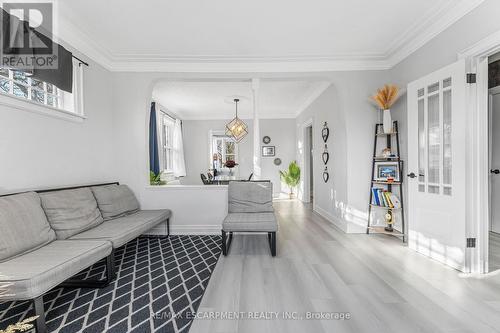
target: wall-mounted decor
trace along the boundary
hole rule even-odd
[[[265,145],[266,143],[266,145],[270,143],[271,142],[271,138],[268,136],[264,136],[262,140]]]
[[[325,183],[327,183],[329,179],[329,173],[327,168],[326,165],[323,173],[323,179]]]
[[[329,156],[327,144],[325,144],[324,152],[322,154],[322,159],[325,165],[327,165],[327,164],[329,160]]]
[[[275,146],[262,146],[262,156],[265,157],[271,157],[275,156]]]
[[[378,181],[394,181],[399,182],[400,180],[399,162],[376,162],[375,165],[375,173],[374,178]]]
[[[323,141],[326,143],[329,137],[329,129],[326,121],[323,126],[322,133],[321,131],[322,135]]]
[[[277,166],[281,165],[282,164],[282,160],[279,158],[275,158],[274,160],[274,164]]]

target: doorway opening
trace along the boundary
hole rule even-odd
[[[314,168],[313,147],[313,129],[312,125],[306,128],[306,153],[308,156],[308,175],[307,175],[309,182],[309,190],[306,196],[312,204],[314,197],[314,189],[313,172]]]
[[[489,270],[491,272],[500,269],[500,53],[488,57],[488,103],[489,125],[489,208],[490,215],[489,218],[489,231],[488,236],[489,240],[488,244]]]

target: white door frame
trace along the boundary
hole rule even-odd
[[[489,169],[492,170],[492,160],[493,156],[491,147],[493,142],[492,132],[493,128],[493,115],[492,111],[493,107],[493,96],[499,94],[500,94],[500,85],[492,88],[488,89],[488,102],[489,120],[488,133],[489,145],[488,143],[489,149]],[[492,228],[492,222],[491,218],[493,213],[490,209],[489,214],[489,230],[493,229]],[[491,199],[492,189],[489,185],[489,206],[491,209]],[[489,184],[491,185],[491,178]]]
[[[311,148],[314,152],[315,148],[315,141],[314,122],[313,118],[309,119],[300,125],[300,137],[303,143],[303,150],[302,157],[300,162],[302,166],[303,173],[302,177],[303,181],[303,191],[301,201],[308,203],[310,202],[310,180],[309,173],[312,173],[313,183],[315,178],[314,170],[310,170],[310,163],[308,163],[310,156],[310,152],[306,152],[306,144],[309,140],[307,129],[308,127],[312,127],[312,137]],[[313,198],[312,202],[313,210],[315,207],[314,203],[315,201],[315,195],[316,189],[313,185]],[[315,164],[313,158],[313,166]],[[313,157],[314,159],[314,153]]]
[[[471,273],[488,273],[488,255],[490,216],[489,201],[489,139],[488,86],[488,57],[500,51],[500,30],[459,53],[457,58],[466,60],[467,72],[476,73],[476,84],[470,84],[467,89],[467,100],[469,104],[466,108],[471,111],[467,113],[469,127],[467,129],[468,144],[466,148],[468,161],[467,170],[467,187],[470,191],[469,200],[470,204],[467,215],[468,227],[468,237],[476,237],[476,248],[471,250],[468,266]]]

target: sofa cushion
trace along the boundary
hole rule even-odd
[[[139,211],[133,214],[106,221],[100,225],[94,228],[71,237],[70,239],[74,240],[91,239],[108,240],[112,242],[114,248],[121,246],[134,239],[152,228],[162,222],[165,222],[171,215],[171,211],[167,209],[163,210],[145,210]]]
[[[59,284],[105,257],[111,253],[112,248],[110,243],[106,241],[79,241],[57,240],[49,244],[38,249],[0,264],[0,283],[10,283],[6,294],[12,294],[0,298],[0,300],[20,300],[31,299],[39,296],[50,290]]]
[[[49,243],[56,238],[54,231],[51,229],[41,205],[39,195],[33,192],[0,197],[0,262],[33,250]]]
[[[229,213],[224,220],[222,229],[225,231],[252,231],[273,232],[278,230],[278,224],[274,213],[265,212],[267,213]]]
[[[243,213],[266,212],[273,212],[272,197],[272,182],[230,182],[228,188],[228,211],[231,213]]]
[[[104,221],[99,210],[94,196],[89,188],[78,188],[80,189],[65,190],[40,193],[41,203],[50,225],[55,232],[58,239],[66,239],[76,234],[96,226]]]
[[[138,202],[134,194],[127,185],[107,185],[103,186],[95,186],[91,188],[93,192],[104,220],[107,220],[133,213],[138,211],[140,207]]]

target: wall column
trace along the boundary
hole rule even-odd
[[[260,142],[260,131],[259,114],[260,108],[259,97],[260,79],[253,78],[252,81],[252,91],[253,113],[253,167],[254,179],[257,180],[261,179],[261,165]]]

